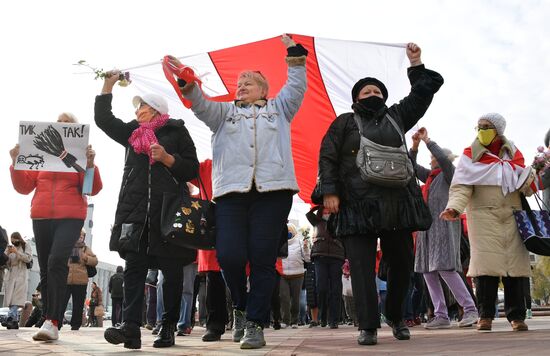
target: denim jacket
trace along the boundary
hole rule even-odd
[[[290,123],[301,105],[306,89],[306,66],[288,66],[288,80],[275,98],[248,105],[238,105],[226,102],[220,103],[207,100],[197,85],[184,95],[194,103],[191,108],[197,118],[205,123],[213,133],[211,140],[213,152],[213,199],[232,192],[249,192],[254,182],[258,192],[285,190],[299,191],[295,175],[291,148]]]

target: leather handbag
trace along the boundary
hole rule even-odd
[[[97,275],[97,268],[94,266],[92,266],[86,265],[87,275],[88,273],[88,278],[91,278]]]
[[[539,204],[540,210],[532,210],[524,195],[520,193],[522,206],[522,210],[516,210],[513,212],[521,239],[527,250],[537,255],[550,256],[550,214],[548,210],[543,210]],[[536,194],[535,198],[539,198]]]
[[[94,316],[97,317],[103,317],[105,314],[105,310],[103,305],[99,305],[95,307],[94,312]]]
[[[392,147],[378,144],[364,137],[362,127],[361,118],[357,115],[353,115],[358,127],[360,135],[360,145],[356,160],[357,167],[359,168],[362,180],[378,185],[388,187],[403,187],[407,185],[410,180],[414,175],[414,170],[411,159],[409,157],[405,139],[402,131],[392,117],[386,113],[386,117],[392,125],[399,133],[402,143],[401,147]]]
[[[187,192],[181,191],[179,194],[166,192],[163,194],[163,198],[161,216],[161,231],[168,242],[178,246],[193,249],[211,250],[215,248],[215,238],[216,234],[215,225],[215,204],[209,200],[208,195],[199,176],[200,191],[204,193],[206,199],[194,198],[190,196]]]

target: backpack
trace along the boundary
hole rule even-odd
[[[111,298],[114,294],[115,297],[122,297],[123,295],[123,288],[124,278],[122,274],[118,273],[117,273],[112,276],[110,281],[111,283],[111,289],[110,294],[111,292]]]
[[[356,160],[356,164],[360,171],[361,178],[366,181],[380,186],[391,187],[405,187],[414,175],[414,168],[411,160],[408,155],[408,151],[403,133],[394,120],[390,115],[386,113],[386,117],[394,128],[398,131],[402,142],[401,147],[392,147],[378,144],[366,138],[363,134],[361,119],[358,115],[354,115],[354,119],[358,127],[360,135],[360,145]]]

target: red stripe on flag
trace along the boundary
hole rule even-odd
[[[314,45],[314,38],[310,36],[292,35],[293,39],[304,46],[309,52],[307,60],[307,76],[308,86],[302,106],[295,117],[291,127],[292,147],[296,176],[301,190],[299,195],[305,202],[311,202],[310,197],[316,182],[318,158],[321,140],[336,115],[329,98],[320,72]],[[267,78],[270,87],[268,97],[274,97],[287,80],[287,66],[285,62],[286,50],[279,36],[273,38],[208,53],[218,73],[228,92],[235,92],[239,73],[245,70],[259,70]]]

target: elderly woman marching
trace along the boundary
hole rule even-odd
[[[398,103],[387,107],[388,92],[384,84],[375,78],[368,77],[357,81],[352,90],[353,112],[340,115],[333,121],[322,141],[320,150],[318,183],[316,190],[330,213],[335,214],[329,221],[329,226],[333,225],[335,235],[343,240],[351,264],[352,284],[356,305],[360,334],[357,341],[362,345],[373,345],[377,343],[377,330],[380,326],[380,319],[375,279],[375,270],[377,238],[381,239],[381,247],[388,266],[388,290],[385,315],[392,328],[394,337],[400,340],[409,340],[410,333],[403,320],[403,304],[408,288],[413,257],[412,238],[411,233],[429,224],[430,217],[415,179],[409,179],[406,185],[389,187],[364,180],[357,164],[357,158],[361,140],[367,139],[387,150],[401,148],[402,156],[407,160],[402,135],[413,127],[427,110],[435,94],[443,83],[441,75],[426,68],[421,61],[421,50],[415,43],[408,43],[406,52],[411,64],[408,74],[411,85],[411,93]]]
[[[168,105],[164,98],[155,94],[146,94],[134,97],[135,119],[126,123],[113,115],[111,103],[113,86],[119,79],[119,72],[113,71],[106,76],[101,95],[96,96],[95,109],[95,122],[107,135],[126,149],[123,178],[110,241],[110,249],[118,252],[125,261],[124,278],[123,324],[105,329],[104,338],[111,344],[124,344],[124,348],[137,349],[141,348],[141,333],[142,313],[146,276],[149,268],[160,268],[164,277],[164,292],[163,297],[164,307],[161,328],[153,343],[153,347],[172,347],[175,343],[175,325],[179,318],[183,281],[183,266],[195,260],[196,251],[170,244],[161,232],[161,212],[163,193],[189,194],[186,183],[197,176],[199,165],[194,144],[182,120],[171,119],[168,113]]]
[[[213,154],[213,196],[216,201],[217,247],[217,256],[234,303],[234,321],[233,341],[240,342],[243,349],[264,347],[265,343],[262,326],[269,317],[271,295],[276,282],[275,265],[281,232],[291,207],[293,194],[299,190],[295,177],[290,140],[290,123],[301,105],[306,88],[306,71],[305,66],[307,51],[286,35],[281,38],[287,48],[288,80],[275,98],[267,99],[268,83],[265,77],[258,71],[244,71],[239,76],[235,103],[217,103],[205,99],[199,87],[193,83],[179,82],[183,93],[193,104],[191,108],[195,115],[211,129]],[[250,290],[247,294],[247,280],[245,271],[246,261],[250,261]],[[182,65],[176,58],[171,57],[172,64],[178,66]]]
[[[9,244],[5,252],[8,257],[7,266],[7,274],[5,280],[5,290],[4,305],[9,307],[8,319],[5,323],[6,329],[18,329],[18,308],[24,306],[27,299],[28,281],[28,272],[27,263],[31,262],[32,258],[32,250],[30,244],[24,241],[19,232],[15,232],[11,234],[11,244]]]
[[[527,180],[517,189],[519,176],[525,168],[523,156],[513,143],[504,136],[506,121],[500,114],[492,113],[482,116],[478,121],[478,134],[472,145],[464,150],[457,167],[449,192],[449,200],[445,210],[439,215],[446,220],[455,220],[466,209],[471,255],[468,276],[476,277],[476,295],[478,302],[480,315],[477,330],[491,330],[500,278],[504,286],[505,302],[505,314],[514,331],[525,331],[529,329],[524,321],[526,312],[522,277],[530,277],[530,265],[528,252],[521,241],[513,214],[513,209],[521,210],[520,192],[530,195],[535,189],[532,177]]]
[[[447,205],[449,188],[455,169],[452,162],[456,157],[447,149],[443,149],[434,141],[430,140],[426,129],[422,128],[413,135],[413,144],[410,151],[411,156],[414,160],[417,177],[424,182],[423,195],[433,217],[433,222],[429,230],[418,232],[416,240],[415,272],[422,273],[429,291],[434,307],[435,317],[425,325],[425,329],[443,329],[451,327],[445,298],[439,276],[443,279],[458,302],[464,309],[464,315],[459,323],[460,327],[472,326],[478,319],[478,313],[474,302],[462,278],[457,271],[461,271],[460,252],[461,226],[459,221],[445,221],[437,218],[439,214]],[[418,147],[421,140],[425,143],[432,155],[431,157],[430,170],[415,163],[418,152]]]

